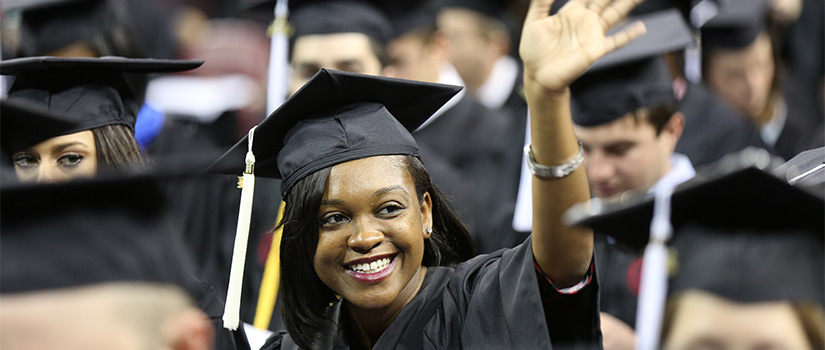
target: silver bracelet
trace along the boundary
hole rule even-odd
[[[546,166],[537,163],[532,152],[531,145],[526,145],[524,148],[524,152],[528,160],[528,166],[532,174],[540,178],[562,178],[567,176],[580,167],[583,162],[583,150],[581,141],[578,142],[579,147],[578,152],[572,159],[561,165],[555,166]]]

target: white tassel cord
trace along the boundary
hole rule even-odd
[[[650,240],[644,251],[641,278],[640,292],[638,297],[637,322],[636,326],[637,332],[636,350],[649,350],[658,349],[662,323],[668,288],[667,283],[668,273],[668,249],[666,245],[672,235],[673,228],[670,221],[671,215],[671,196],[676,183],[662,183],[655,192],[654,211],[650,231]]]
[[[274,21],[270,30],[271,41],[269,62],[267,96],[267,108],[266,113],[270,114],[283,103],[287,96],[289,67],[288,60],[288,48],[289,26],[287,21],[288,13],[288,0],[278,0],[274,9]]]
[[[238,221],[231,264],[230,276],[223,318],[224,327],[233,331],[238,329],[240,321],[239,316],[245,259],[248,242],[249,231],[253,201],[255,181],[254,170],[255,159],[252,149],[255,126],[249,131],[248,140],[248,150],[245,161],[246,166],[240,185],[242,187]]]

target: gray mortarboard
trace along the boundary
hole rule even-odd
[[[9,98],[25,101],[46,109],[52,114],[74,124],[72,127],[60,130],[51,127],[52,137],[108,125],[125,125],[133,128],[140,103],[127,82],[126,73],[155,73],[185,71],[199,66],[204,62],[197,60],[134,59],[117,57],[86,58],[27,57],[0,62],[0,74],[16,76],[8,94]],[[32,145],[30,144],[13,145],[8,151],[13,152]],[[4,130],[3,134],[29,132],[26,130]]]
[[[807,187],[818,188],[821,194],[825,187],[825,147],[819,147],[819,148],[808,150],[800,153],[785,163],[776,168],[774,171],[777,175],[786,179],[789,184]]]
[[[672,9],[633,18],[610,32],[615,32],[636,21],[642,21],[647,29],[647,33],[624,47],[606,55],[595,62],[588,71],[571,85],[572,100],[571,105],[573,121],[578,125],[588,127],[606,124],[635,111],[641,108],[657,106],[676,102],[672,86],[673,77],[662,54],[683,49],[693,41],[691,32],[678,10]]]
[[[12,98],[0,100],[0,148],[10,156],[18,150],[27,148],[62,133],[66,130],[72,130],[77,128],[77,124],[60,116],[54,114],[42,107],[19,99]]]
[[[295,8],[290,17],[290,22],[294,28],[293,39],[308,35],[332,34],[341,33],[362,33],[384,45],[392,38],[392,26],[387,18],[376,8],[367,2],[346,0],[348,1],[328,1],[308,2]]]
[[[727,0],[720,2],[719,11],[717,15],[704,24],[701,29],[701,42],[703,51],[719,48],[732,49],[741,49],[751,44],[764,29],[766,17],[769,5],[767,0]]]
[[[169,228],[164,209],[165,198],[156,177],[138,176],[127,179],[83,180],[59,184],[19,184],[11,186],[4,184],[0,198],[0,209],[2,213],[2,244],[0,248],[0,291],[4,294],[63,288],[111,282],[142,282],[175,284],[193,293],[195,287],[190,272],[190,261],[176,235]]]
[[[821,239],[825,229],[825,201],[814,193],[792,186],[784,179],[767,172],[782,162],[761,151],[747,149],[739,153],[730,155],[715,163],[699,170],[695,178],[678,186],[671,197],[671,222],[674,229],[674,237],[678,237],[684,227],[708,227],[720,232],[748,231],[770,233],[793,232],[803,230],[813,231]],[[592,227],[594,231],[610,235],[620,243],[639,251],[647,244],[654,202],[653,198],[640,194],[628,195],[620,201],[610,202],[591,200],[590,205],[577,206],[566,214],[570,223]]]
[[[346,161],[373,156],[398,154],[418,156],[418,147],[410,134],[462,88],[455,86],[427,83],[322,69],[279,108],[257,126],[254,132],[253,151],[256,157],[255,175],[283,179],[282,192],[285,196],[297,181],[318,170]],[[211,169],[215,172],[238,175],[243,172],[249,137],[245,137],[218,159]]]

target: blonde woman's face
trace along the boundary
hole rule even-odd
[[[16,175],[21,182],[35,182],[52,183],[63,182],[80,177],[93,177],[97,172],[97,152],[95,144],[94,134],[89,130],[76,133],[55,137],[42,142],[26,150],[14,154],[12,158]]]

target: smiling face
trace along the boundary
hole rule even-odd
[[[417,197],[413,180],[406,167],[403,156],[377,156],[350,161],[336,165],[331,170],[318,214],[319,230],[318,242],[313,262],[314,268],[321,281],[345,299],[354,308],[395,314],[416,294],[422,283],[426,271],[422,264],[425,239],[430,238],[425,229],[432,226],[432,200],[426,192],[422,199]]]
[[[47,183],[68,181],[74,178],[83,177],[93,177],[97,172],[97,152],[93,131],[87,130],[81,132],[55,137],[42,142],[26,150],[17,153],[13,155],[14,168],[18,178],[22,182],[40,182]]]

